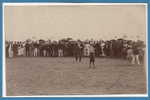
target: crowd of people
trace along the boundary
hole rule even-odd
[[[6,57],[10,57],[9,58],[24,56],[29,57],[75,57],[76,61],[78,61],[78,59],[80,63],[82,57],[93,57],[94,60],[94,57],[105,57],[122,58],[127,59],[133,64],[138,63],[136,64],[140,64],[143,62],[145,53],[145,46],[144,42],[139,40],[137,41],[128,40],[122,39],[116,39],[104,41],[102,40],[97,41],[91,40],[84,41],[78,40],[74,40],[70,38],[66,38],[58,41],[44,40],[34,40],[28,39],[25,41],[6,41],[5,45],[6,47]],[[95,49],[91,49],[92,46]],[[93,56],[91,56],[91,51],[92,53]]]

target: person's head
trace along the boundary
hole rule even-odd
[[[93,42],[90,42],[90,45],[93,46],[94,45]]]

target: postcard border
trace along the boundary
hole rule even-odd
[[[1,32],[0,36],[1,34],[1,40],[3,39],[4,35],[2,34],[4,30],[3,30],[2,26],[3,26],[2,22],[3,22],[2,16],[3,16],[2,6],[0,7],[1,13],[1,17],[0,15],[1,19],[1,28],[0,26],[1,30],[0,28]],[[150,11],[149,2],[146,1],[146,2],[145,1],[145,0],[139,0],[138,2],[137,2],[135,3],[139,3],[139,2],[140,1],[141,4],[142,1],[142,3],[146,3],[148,4],[148,10],[147,8],[148,12],[148,17],[150,15]],[[0,43],[1,47],[0,45],[0,50],[1,60],[2,58],[2,57],[4,53],[5,52],[1,52],[4,51],[2,49],[4,48],[2,48],[4,45],[5,44],[1,41]],[[147,23],[149,24],[147,24],[148,28],[148,32],[147,32],[148,37],[146,38],[149,38],[149,37],[148,33],[150,32],[149,21],[149,19]],[[1,61],[1,68],[0,72],[2,73],[3,71],[2,67],[3,63],[2,59]],[[147,57],[150,55],[148,54],[149,48],[149,43],[148,39],[147,39],[148,43],[147,41],[148,45],[148,51],[147,52],[148,56]],[[1,86],[1,87],[0,87],[2,91],[2,77],[1,78],[0,82]],[[150,95],[149,92],[150,89],[148,87],[148,96]],[[3,2],[2,0],[1,6],[3,3],[7,3],[6,1]],[[148,84],[150,84],[149,81],[150,77],[148,77]],[[101,3],[99,1],[102,1],[100,0],[96,0],[99,2],[96,3]],[[139,100],[140,98],[143,99],[148,97],[143,97],[144,98],[140,97]],[[2,92],[1,90],[0,93],[2,97]],[[35,96],[33,96],[32,98],[33,100]],[[24,1],[22,1],[24,0],[20,1],[24,3]],[[83,2],[83,0],[79,0],[82,2]],[[112,0],[110,1],[115,1],[116,0]],[[149,62],[148,60],[148,64],[149,66]],[[149,71],[148,69],[148,73],[149,75]],[[71,1],[75,2],[73,0]],[[135,2],[135,0],[132,1]],[[14,3],[16,3],[15,0]],[[29,2],[32,3],[32,1]],[[13,100],[15,98],[14,96]],[[9,3],[11,2],[8,2],[8,4]],[[87,2],[90,3],[92,2]],[[57,2],[56,0],[55,2]],[[26,1],[25,3],[27,3]],[[69,3],[71,3],[70,1]],[[102,3],[104,3],[103,1]],[[111,3],[113,2],[109,2]],[[128,3],[127,1],[126,3]],[[125,0],[124,1],[125,3]]]

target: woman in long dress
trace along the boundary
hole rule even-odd
[[[21,56],[21,46],[19,46],[18,49],[18,56]]]
[[[12,43],[11,44],[10,42],[8,51],[9,55],[9,58],[12,58],[13,56]]]

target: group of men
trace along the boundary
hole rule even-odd
[[[133,64],[134,64],[137,62],[137,64],[141,64],[139,63],[143,62],[144,56],[144,52],[145,46],[143,41],[136,41],[136,42],[131,40],[117,39],[118,40],[101,41],[103,40],[97,41],[86,41],[76,40],[78,41],[70,40],[65,40],[67,41],[61,40],[57,41],[53,41],[47,40],[49,41],[41,40],[34,41],[30,40],[27,40],[23,42],[21,41],[18,42],[14,41],[6,41],[6,57],[10,57],[10,58],[14,57],[23,56],[32,57],[30,56],[38,57],[36,56],[45,57],[59,57],[74,56],[77,62],[78,60],[80,63],[83,56],[88,57],[90,57],[90,64],[92,63],[94,66],[95,57],[99,57],[103,56],[108,57],[123,58],[127,58]]]

